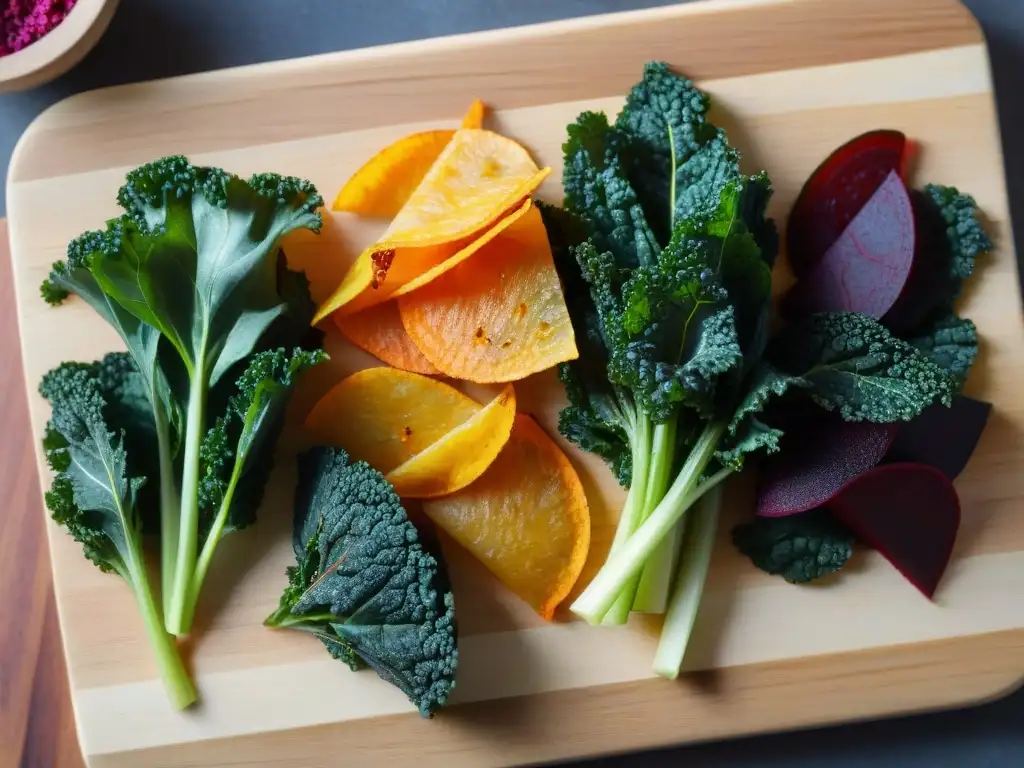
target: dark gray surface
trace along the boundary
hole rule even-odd
[[[0,95],[0,171],[5,178],[10,154],[19,135],[40,111],[70,94],[107,85],[418,38],[634,8],[671,4],[671,0],[518,0],[499,4],[498,0],[124,0],[105,38],[79,67],[60,80],[27,93]],[[1024,692],[1010,698],[972,710],[690,747],[629,758],[609,758],[588,764],[605,768],[623,768],[627,765],[762,766],[823,766],[847,768],[884,765],[896,768],[951,766],[1024,766]],[[1020,96],[1020,78],[1024,70],[1024,0],[965,0],[983,24],[988,37],[996,85],[1014,222],[1024,222],[1024,101]],[[0,196],[0,215],[4,214],[5,202]]]

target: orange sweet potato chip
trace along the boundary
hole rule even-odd
[[[455,378],[479,382],[514,381],[578,356],[573,330],[540,214],[534,206],[475,256],[398,300],[402,321],[414,343],[440,372]]]
[[[535,191],[551,169],[540,170],[524,148],[513,140],[493,132],[480,129],[459,129],[455,134],[392,222],[376,249],[433,245],[457,240],[484,229]]]
[[[454,134],[454,130],[431,130],[408,135],[384,148],[363,165],[346,183],[338,193],[332,206],[333,210],[379,217],[393,217],[399,212]]]
[[[352,315],[341,316],[337,313],[332,316],[334,322],[344,335],[354,344],[389,365],[403,370],[426,375],[436,375],[440,372],[419,350],[412,341],[402,324],[397,305],[393,300],[363,310]]]
[[[474,416],[482,408],[478,403],[449,385],[428,377],[387,367],[364,369],[349,376],[336,385],[313,407],[305,421],[306,428],[313,438],[326,444],[345,449],[355,460],[364,460],[379,471],[386,474],[425,449]]]
[[[434,498],[461,490],[483,474],[508,442],[515,417],[516,399],[512,386],[508,385],[496,398],[465,422],[390,472],[386,476],[402,498]]]
[[[476,99],[471,105],[464,117],[461,126],[462,128],[471,129],[482,129],[486,110],[486,106],[480,99]]]
[[[403,137],[381,150],[361,167],[340,190],[332,206],[333,210],[377,217],[394,217],[402,208],[454,134],[455,130],[434,130],[420,132]],[[471,105],[462,122],[461,128],[481,128],[486,107],[478,98]]]
[[[485,235],[504,217],[521,206],[549,173],[551,168],[539,170],[526,151],[514,141],[488,131],[472,129],[459,129],[395,218],[382,238],[359,256],[335,291],[319,308],[313,323],[344,307],[347,314],[385,300],[406,283],[473,245],[475,240]],[[384,285],[394,286],[379,293]]]
[[[344,297],[346,301],[333,313],[339,317],[354,314],[420,287],[457,265],[485,246],[522,216],[533,203],[528,200],[499,220],[487,231],[453,243],[417,248],[401,248],[383,253],[367,251],[360,255],[334,295]],[[326,304],[318,314],[314,322],[319,322],[326,311]]]
[[[590,548],[590,514],[583,488],[573,467],[558,447],[529,416],[518,415],[509,441],[493,463],[476,481],[457,493],[423,502],[423,510],[436,524],[478,559],[501,581],[546,619],[551,619],[558,604],[568,595],[580,574]]]

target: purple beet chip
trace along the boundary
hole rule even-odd
[[[863,542],[876,549],[928,598],[933,596],[950,560],[961,518],[959,500],[951,481],[936,469],[922,464],[902,463],[877,467],[851,481],[828,505],[829,511]]]
[[[955,479],[964,469],[973,453],[984,429],[992,409],[992,404],[963,396],[957,396],[950,407],[934,404],[923,411],[917,418],[901,425],[885,458],[886,462],[912,462],[928,465],[938,470],[951,480]]]
[[[915,254],[915,215],[909,191],[897,173],[892,170],[843,231],[840,237],[806,275],[793,288],[784,300],[784,311],[790,315],[802,315],[825,311],[856,311],[880,320],[897,303],[911,273]]]
[[[852,479],[876,466],[887,452],[897,431],[896,425],[876,424],[868,422],[846,422],[837,415],[819,410],[815,417],[794,430],[785,432],[781,452],[767,457],[761,464],[756,514],[765,517],[780,517],[800,513],[825,504],[831,499]]]

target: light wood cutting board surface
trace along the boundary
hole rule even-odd
[[[258,525],[224,540],[210,575],[189,649],[204,705],[179,714],[167,707],[127,588],[86,563],[74,542],[50,525],[55,586],[82,749],[91,766],[221,765],[499,765],[591,754],[968,703],[1008,691],[1024,678],[1024,475],[1024,409],[1017,390],[1024,371],[1024,328],[986,48],[976,23],[955,0],[728,0],[319,57],[106,90],[71,98],[46,112],[31,126],[16,150],[7,184],[22,347],[34,430],[38,436],[48,414],[35,389],[41,374],[64,359],[92,359],[119,345],[115,334],[79,301],[53,311],[38,298],[38,285],[71,238],[115,215],[114,194],[129,167],[177,151],[242,174],[268,169],[309,178],[329,197],[368,156],[392,139],[418,129],[453,126],[472,98],[481,97],[495,109],[493,126],[523,142],[540,162],[556,168],[539,196],[558,199],[563,128],[582,108],[616,111],[647,60],[661,59],[697,79],[715,98],[715,121],[727,128],[751,170],[765,167],[776,185],[773,214],[783,217],[805,178],[831,149],[864,129],[899,128],[921,144],[913,180],[956,185],[976,196],[998,244],[962,308],[979,326],[985,349],[967,392],[994,402],[995,412],[972,463],[957,483],[965,516],[953,563],[933,604],[926,601],[877,555],[862,552],[844,577],[822,588],[797,588],[758,572],[731,549],[726,530],[750,510],[742,487],[733,488],[687,668],[703,671],[673,683],[653,679],[650,665],[658,631],[655,622],[635,621],[627,628],[593,629],[564,615],[547,626],[456,548],[447,546],[460,618],[461,667],[455,705],[430,722],[420,720],[401,694],[367,674],[351,674],[302,633],[268,632],[260,621],[275,606],[291,556],[288,534],[292,477],[287,439]],[[375,227],[335,215],[319,237],[289,241],[288,258],[308,268],[321,297]],[[588,574],[603,560],[622,493],[602,464],[567,447],[589,493],[595,541]],[[346,372],[370,363],[331,334],[332,366],[309,375],[295,399],[298,413]],[[516,386],[522,410],[533,413],[552,434],[562,396],[550,372]]]

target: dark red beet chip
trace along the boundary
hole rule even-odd
[[[835,496],[852,479],[876,466],[886,453],[897,431],[896,425],[885,425],[866,422],[847,422],[830,412],[818,411],[816,416],[796,429],[785,433],[780,452],[767,457],[761,464],[756,512],[758,516],[777,517],[795,514],[823,505]]]
[[[876,467],[853,480],[827,505],[830,512],[862,541],[878,550],[916,587],[929,598],[933,596],[950,559],[960,523],[960,508],[958,496],[949,478],[934,468],[922,464],[900,463]]]
[[[878,130],[863,134],[837,149],[815,170],[803,187],[789,216],[786,235],[787,254],[793,272],[799,278],[808,274],[836,242],[853,219],[892,172],[902,175],[905,167],[906,138],[900,131]]]
[[[909,192],[897,173],[893,170],[885,179],[850,222],[838,239],[814,266],[793,288],[784,300],[784,312],[789,315],[803,315],[825,311],[852,311],[881,319],[896,305],[906,285],[914,263],[915,249],[915,230],[914,211]]]
[[[992,409],[992,404],[963,396],[956,396],[951,407],[936,404],[928,407],[917,418],[900,426],[895,438],[885,458],[887,462],[912,462],[928,465],[938,470],[951,480],[955,479],[965,468],[980,438]]]

